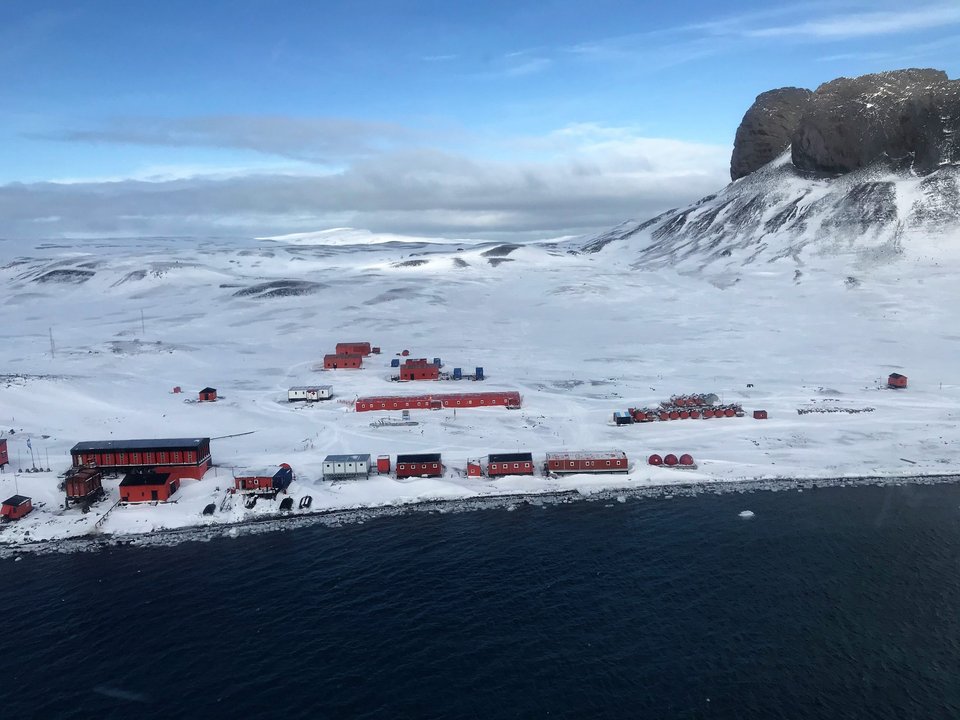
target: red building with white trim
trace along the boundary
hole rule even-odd
[[[531,453],[500,453],[502,454],[488,454],[487,477],[496,477],[510,475],[534,475],[534,465]]]
[[[201,479],[212,462],[209,438],[174,438],[164,439],[113,440],[80,442],[71,449],[73,467],[93,466],[105,471],[127,472],[139,469],[168,473],[175,478],[189,477],[196,479]]]
[[[65,491],[68,502],[89,502],[98,498],[103,494],[102,483],[102,473],[98,468],[90,467],[81,467],[73,470],[65,479]]]
[[[443,473],[441,454],[435,453],[433,454],[409,454],[397,456],[396,468],[397,478],[410,477],[441,477]]]
[[[439,380],[439,367],[433,364],[425,363],[408,363],[400,367],[400,372],[399,379],[402,381],[427,380]]]
[[[628,459],[625,453],[621,451],[577,451],[573,452],[546,452],[546,471],[560,474],[567,473],[613,473],[628,472]]]
[[[457,408],[500,407],[519,407],[523,401],[518,391],[492,391],[490,392],[442,394],[434,394],[407,396],[379,396],[358,398],[355,404],[356,412],[387,410]]]
[[[274,493],[286,491],[294,479],[292,468],[288,464],[282,463],[277,470],[243,471],[238,471],[234,478],[235,482],[235,489],[242,492],[255,493]]]

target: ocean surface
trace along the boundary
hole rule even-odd
[[[416,513],[335,527],[322,525],[163,547],[126,547],[0,560],[0,718],[960,718],[960,485],[908,485],[593,501],[452,513]]]

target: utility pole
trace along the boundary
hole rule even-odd
[[[50,351],[52,360],[55,357],[55,344],[52,332],[52,327],[49,328]]]
[[[142,308],[141,309],[141,325],[142,335],[145,336],[145,323],[144,312]]]

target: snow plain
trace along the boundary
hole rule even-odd
[[[623,246],[591,254],[570,254],[568,244],[365,242],[361,245],[324,245],[322,233],[316,241],[136,239],[29,244],[0,240],[3,321],[0,325],[0,426],[12,461],[0,478],[0,495],[28,494],[37,508],[26,519],[0,527],[0,544],[12,545],[89,535],[117,537],[216,523],[241,523],[275,515],[279,501],[262,501],[252,510],[226,499],[234,468],[291,464],[297,476],[292,497],[313,496],[313,512],[571,491],[587,495],[607,490],[763,479],[950,474],[960,460],[960,393],[958,301],[955,264],[934,262],[925,247],[851,278],[844,256],[807,257],[799,280],[795,258],[747,266],[725,277],[685,273],[683,268],[644,271]],[[252,434],[213,440],[214,467],[201,482],[186,480],[171,504],[117,506],[97,528],[96,523],[118,497],[118,479],[107,480],[108,498],[86,513],[63,509],[58,477],[69,465],[69,448],[81,440]],[[481,479],[464,477],[465,460],[496,452],[531,451],[539,465],[546,450],[624,449],[633,463],[629,475]],[[412,412],[416,427],[372,427],[385,413],[355,413],[356,396],[517,388],[524,408]],[[320,464],[327,453],[388,454],[441,451],[447,471],[443,479],[323,481]],[[613,410],[656,404],[673,394],[711,392],[743,405],[749,417],[612,426]],[[441,357],[446,368],[484,366],[486,382],[390,382],[389,360],[405,348],[414,356]],[[316,369],[337,341],[367,340],[384,349],[359,371]],[[335,399],[317,404],[287,403],[289,385],[333,384]],[[653,453],[692,453],[699,466],[695,472],[649,467],[644,458]],[[907,391],[886,390],[885,379],[894,370],[910,377]],[[191,402],[206,384],[219,388],[217,403]],[[212,518],[201,518],[201,509],[213,501],[219,510]],[[750,419],[752,409],[767,409],[770,420]]]

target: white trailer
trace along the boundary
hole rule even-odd
[[[322,464],[323,475],[325,479],[349,479],[364,478],[369,477],[371,454],[353,454],[351,455],[327,455]]]
[[[332,385],[312,385],[310,386],[295,386],[288,389],[288,402],[303,401],[313,402],[332,398]]]

